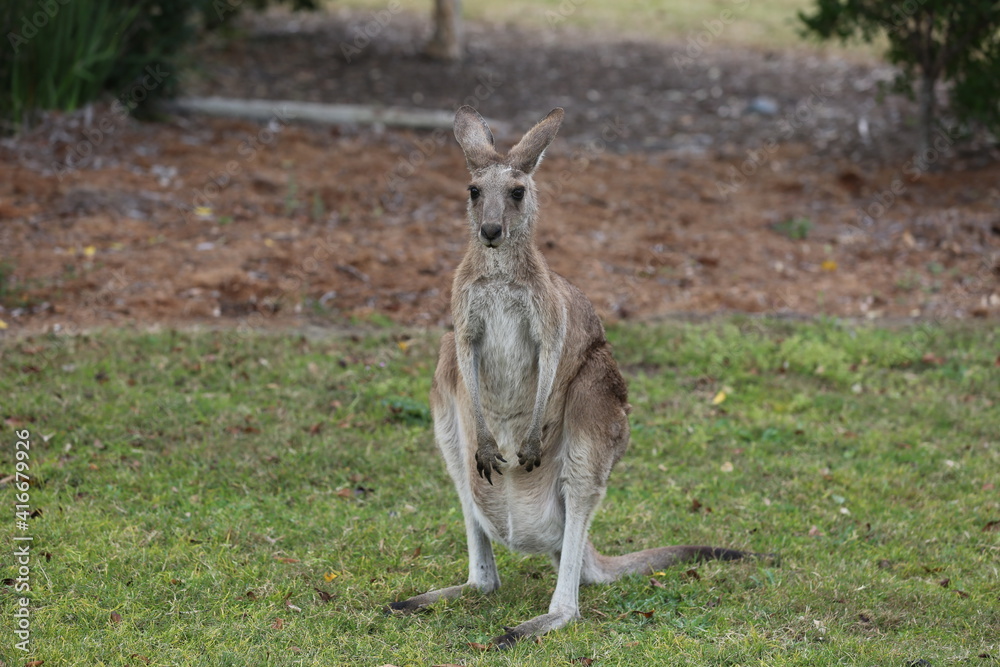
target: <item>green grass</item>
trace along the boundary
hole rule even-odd
[[[713,45],[746,46],[774,49],[793,47],[807,47],[814,50],[848,53],[848,50],[834,44],[822,45],[815,41],[806,41],[801,36],[801,23],[797,18],[798,12],[811,9],[815,3],[808,0],[714,0],[710,2],[691,2],[683,0],[511,0],[502,4],[485,0],[463,0],[463,17],[469,20],[549,29],[554,26],[572,27],[641,36],[651,39],[678,41],[686,45],[689,37],[697,38],[706,28],[706,21],[714,30],[709,39]],[[332,9],[347,7],[375,11],[387,9],[386,0],[338,0],[326,4]],[[424,0],[398,0],[400,8],[418,15],[429,16],[431,5]],[[872,47],[854,45],[849,51],[871,53]],[[722,16],[727,10],[732,15]]]
[[[607,554],[672,543],[707,543],[781,554],[781,562],[709,563],[656,574],[659,587],[643,576],[582,590],[582,621],[501,655],[468,646],[545,610],[556,578],[546,559],[497,551],[504,587],[490,598],[470,595],[411,618],[384,617],[385,602],[464,579],[466,567],[460,509],[432,441],[426,403],[437,333],[401,344],[388,331],[356,339],[207,333],[110,333],[72,338],[37,337],[0,343],[0,415],[5,421],[0,477],[14,472],[15,430],[31,431],[31,505],[42,513],[31,520],[32,652],[16,652],[11,621],[17,598],[8,585],[0,589],[0,659],[13,666],[35,657],[49,664],[132,665],[567,665],[584,656],[598,665],[817,665],[998,664],[1000,660],[1000,532],[983,529],[1000,519],[997,402],[1000,398],[997,329],[922,327],[892,331],[825,321],[807,324],[738,320],[721,323],[615,328],[610,333],[631,388],[633,445],[615,472],[591,536]],[[2,532],[10,555],[15,519],[9,515]],[[4,557],[2,578],[17,576],[12,559]],[[10,508],[15,493],[9,482],[0,493]]]

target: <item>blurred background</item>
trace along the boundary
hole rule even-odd
[[[1000,112],[1000,3],[951,1],[727,0],[687,2],[371,0],[209,0],[66,3],[55,0],[14,0],[0,9],[6,42],[0,54],[0,329],[65,330],[134,324],[208,324],[252,328],[370,324],[448,325],[450,275],[464,251],[464,164],[449,125],[456,107],[471,103],[489,120],[503,149],[555,106],[566,108],[566,121],[537,178],[545,201],[538,241],[553,267],[580,285],[607,319],[650,319],[727,312],[897,320],[995,318],[1000,312],[1000,181],[996,133]]]

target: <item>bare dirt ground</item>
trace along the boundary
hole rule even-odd
[[[371,16],[345,13],[302,17],[275,14],[247,19],[245,39],[208,41],[194,53],[196,66],[183,80],[186,94],[375,104],[451,110],[473,101],[485,116],[502,120],[497,142],[507,146],[553,106],[565,106],[568,120],[537,176],[545,201],[537,239],[552,266],[588,293],[603,316],[612,320],[723,312],[941,319],[1000,316],[1000,162],[988,143],[940,133],[933,154],[913,155],[912,106],[900,97],[875,105],[872,91],[892,70],[813,55],[706,48],[693,59],[685,44],[658,44],[561,30],[542,34],[509,27],[470,25],[466,62],[450,66],[416,57],[426,25],[418,18],[398,14],[348,63],[343,52]],[[450,279],[466,245],[464,161],[450,133],[303,125],[277,112],[268,124],[177,115],[150,124],[123,117],[105,103],[74,114],[50,114],[30,132],[0,142],[0,319],[9,332],[146,324],[268,327],[389,320],[418,327],[447,324]]]

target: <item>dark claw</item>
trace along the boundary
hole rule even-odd
[[[496,650],[505,650],[511,648],[520,640],[526,637],[526,635],[519,633],[514,629],[505,627],[506,633],[495,638],[491,642]]]
[[[391,602],[388,606],[383,608],[384,615],[391,615],[395,613],[410,614],[425,610],[424,607],[412,601],[411,599],[395,602]]]
[[[523,466],[526,472],[530,472],[536,468],[540,468],[541,462],[540,456],[524,455],[519,454],[519,465]]]
[[[490,468],[484,468],[477,460],[477,470],[480,478],[485,478],[492,486],[491,473]]]
[[[477,464],[477,470],[481,478],[485,477],[489,484],[493,485],[491,477],[492,471],[495,471],[502,476],[503,475],[496,460],[502,462],[506,463],[506,460],[498,454],[493,455],[494,460],[488,460],[484,466],[478,454],[476,458]]]

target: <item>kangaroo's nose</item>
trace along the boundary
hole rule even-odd
[[[501,236],[502,230],[502,225],[495,223],[486,223],[481,226],[480,233],[484,240],[490,242],[497,240]]]

